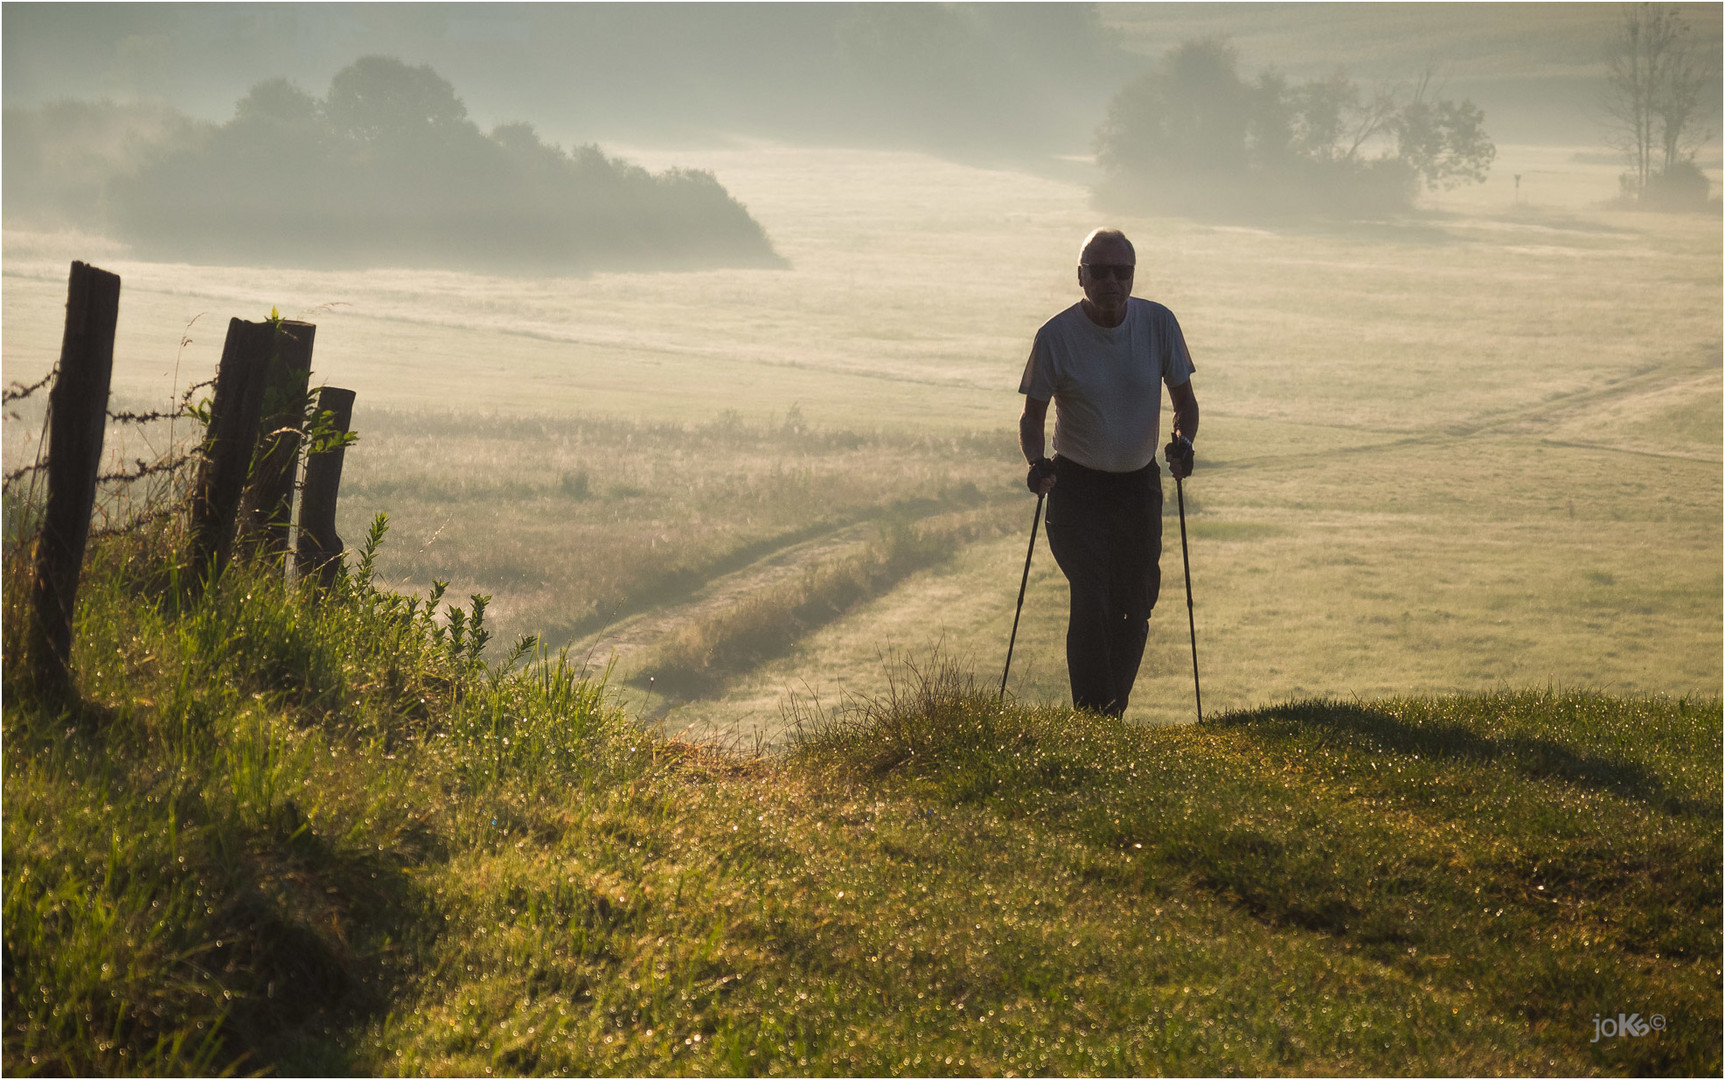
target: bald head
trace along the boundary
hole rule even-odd
[[[1088,235],[1081,249],[1077,273],[1078,283],[1086,298],[1084,302],[1086,314],[1100,327],[1118,327],[1125,318],[1134,278],[1135,253],[1129,240],[1118,229],[1097,229]]]
[[[1121,230],[1109,228],[1097,228],[1087,235],[1081,246],[1079,263],[1135,264],[1135,248]]]

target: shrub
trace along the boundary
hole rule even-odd
[[[1692,161],[1679,161],[1650,176],[1640,204],[1647,208],[1668,212],[1701,210],[1708,206],[1711,185],[1704,172]]]

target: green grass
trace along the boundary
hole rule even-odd
[[[4,891],[4,1065],[8,1072],[744,1073],[997,1074],[1062,1073],[1716,1073],[1720,1066],[1720,701],[1548,692],[1291,704],[1162,729],[993,699],[948,663],[903,671],[893,695],[798,720],[793,748],[770,758],[727,755],[640,729],[599,679],[552,655],[487,668],[475,658],[484,604],[465,607],[457,640],[443,612],[351,581],[322,602],[239,567],[196,604],[176,604],[161,574],[164,545],[119,539],[96,550],[79,619],[79,706],[66,712],[32,699],[16,677],[16,605],[7,611]],[[1662,1013],[1660,1034],[1590,1043],[1594,1014]]]

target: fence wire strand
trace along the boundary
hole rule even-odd
[[[137,469],[128,472],[125,468],[97,475],[97,483],[131,483],[149,476],[175,471],[190,462],[201,459],[201,455],[186,453],[152,463],[142,458],[133,459]]]
[[[34,384],[26,385],[19,381],[15,381],[8,386],[0,397],[0,404],[8,404],[28,397],[50,384],[58,370],[57,363],[43,378]]]
[[[107,518],[121,508],[114,501],[125,501],[125,493],[134,483],[153,477],[172,477],[185,467],[203,462],[203,447],[189,451],[169,454],[153,461],[140,457],[97,475],[96,483],[110,487],[107,499],[99,499],[92,512]],[[171,481],[167,490],[157,489],[145,496],[146,509],[126,516],[118,523],[91,530],[91,539],[122,535],[171,516],[184,505],[184,492],[174,492]],[[192,402],[198,392],[215,384],[213,377],[186,387],[173,408],[154,410],[106,410],[107,419],[114,425],[137,425],[193,419]],[[52,412],[51,403],[45,408],[34,460],[0,473],[0,491],[11,494],[16,483],[30,477],[30,491],[22,501],[35,501],[35,477],[47,468],[51,455],[47,446]],[[4,392],[4,405],[22,400],[52,385],[60,369],[57,363],[40,380],[28,385],[16,380]]]

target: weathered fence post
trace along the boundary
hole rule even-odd
[[[35,681],[42,691],[61,697],[70,695],[72,630],[81,566],[86,548],[105,429],[121,281],[118,276],[80,262],[72,262],[60,367],[49,397],[48,492],[41,533],[37,543],[32,594],[32,623],[28,647]]]
[[[274,350],[275,326],[270,322],[252,323],[236,318],[231,320],[218,369],[206,437],[205,458],[195,483],[191,517],[193,570],[200,585],[209,584],[228,560],[234,536],[236,517],[257,440],[269,360]]]
[[[307,456],[299,512],[296,563],[302,581],[316,575],[322,588],[332,588],[340,567],[343,543],[335,529],[337,499],[345,448],[338,442],[332,448]],[[330,432],[335,436],[350,431],[355,391],[326,386],[319,391],[317,411],[330,413]]]
[[[268,364],[255,466],[244,496],[241,529],[252,552],[282,560],[287,554],[300,439],[316,328],[313,324],[285,320],[278,322],[274,353]]]

